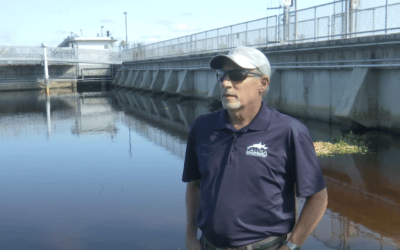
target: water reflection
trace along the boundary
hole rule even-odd
[[[48,98],[40,92],[9,92],[0,94],[0,157],[1,161],[0,168],[0,248],[9,250],[20,249],[136,249],[141,250],[156,249],[184,249],[184,184],[180,182],[182,160],[161,147],[157,147],[150,139],[157,135],[152,132],[149,138],[143,137],[133,129],[140,123],[123,112],[113,107],[114,100],[112,96],[100,94],[54,93]],[[132,157],[127,154],[128,138]],[[159,145],[170,145],[170,141],[166,144],[162,140]],[[178,146],[179,142],[172,142],[172,146]],[[176,147],[175,152],[183,152]],[[141,123],[143,127],[148,125]]]
[[[95,94],[91,94],[81,95],[76,99],[77,103],[77,114],[75,121],[75,125],[72,129],[72,133],[80,136],[84,135],[97,134],[105,134],[110,135],[112,139],[117,132],[116,123],[122,119],[122,113],[116,113],[113,109],[111,104],[112,100],[110,95],[105,96],[94,93]]]
[[[72,93],[60,93],[52,92],[52,95],[45,95],[40,91],[23,91],[19,92],[6,92],[0,93],[0,113],[1,137],[13,136],[14,137],[23,135],[28,136],[31,134],[41,134],[45,133],[47,137],[51,136],[52,131],[60,132],[65,130],[69,130],[74,134],[80,136],[93,133],[100,134],[107,134],[112,137],[116,134],[116,128],[115,123],[121,120],[123,116],[123,112],[115,112],[112,108],[112,96],[108,93],[88,93],[84,94]],[[64,122],[71,119],[75,119],[75,125],[69,128],[64,126]],[[46,123],[46,126],[41,126]]]
[[[371,146],[372,152],[365,155],[345,155],[327,158],[320,158],[321,165],[326,179],[329,195],[328,209],[323,219],[304,246],[305,249],[395,249],[400,246],[400,220],[398,214],[400,214],[400,184],[398,180],[400,176],[400,141],[398,136],[381,132],[371,132],[366,134]],[[169,138],[175,138],[169,128],[176,128],[187,133],[191,122],[199,115],[209,113],[210,103],[190,100],[180,103],[175,99],[164,100],[159,96],[153,96],[139,92],[120,90],[114,90],[115,96],[126,113],[145,118],[148,124],[158,124],[163,132],[158,129],[151,133],[152,127],[146,126],[146,133],[160,136],[146,136],[153,141],[159,141],[161,137]],[[307,126],[314,141],[331,141],[349,128],[329,125],[316,121],[302,120]],[[178,156],[184,158],[184,148],[180,145]],[[304,204],[304,199],[298,199],[298,212]],[[163,147],[169,147],[167,142]],[[179,145],[184,144],[180,140]]]

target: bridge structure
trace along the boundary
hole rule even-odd
[[[398,14],[400,10],[400,0],[335,0],[330,3],[299,10],[293,10],[288,7],[284,8],[283,13],[241,23],[231,25],[172,39],[144,45],[138,44],[133,48],[122,51],[122,62],[134,62],[146,60],[199,55],[203,55],[208,53],[223,52],[238,46],[250,46],[262,48],[286,46],[284,45],[327,41],[360,37],[392,34],[400,31],[400,18]]]
[[[113,77],[113,68],[118,66],[122,63],[120,50],[106,50],[82,49],[67,47],[51,47],[43,45],[41,46],[0,46],[0,90],[10,90],[46,88],[47,92],[50,87],[53,88],[75,86],[77,78],[82,79],[86,76],[98,76],[94,79],[103,79]]]
[[[270,87],[265,99],[268,106],[290,115],[332,123],[383,129],[391,131],[400,131],[400,101],[398,97],[400,73],[400,0],[340,0],[334,2],[296,11],[287,10],[283,14],[224,27],[170,40],[136,47],[122,51],[122,65],[113,81],[114,86],[130,89],[134,91],[157,92],[166,95],[179,95],[187,98],[220,99],[220,88],[214,72],[209,66],[210,59],[217,54],[225,54],[231,49],[239,45],[257,47],[267,56],[271,64]]]
[[[43,46],[0,46],[0,65],[15,65],[20,64],[24,65],[29,64],[42,64],[46,59],[49,64],[64,64],[79,63],[102,64],[120,64],[122,63],[120,50],[105,50],[85,49],[81,49],[69,47],[50,47],[45,45]]]

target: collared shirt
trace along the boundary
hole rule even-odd
[[[197,224],[207,239],[216,247],[236,247],[252,243],[273,235],[286,234],[292,231],[295,223],[295,189],[297,197],[309,197],[326,187],[315,150],[307,128],[299,121],[266,106],[263,101],[260,111],[249,125],[237,130],[229,123],[227,110],[224,110],[201,116],[193,122],[189,135],[187,146],[182,181],[187,182],[201,179],[201,206],[197,219]]]

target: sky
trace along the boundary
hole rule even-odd
[[[101,26],[104,26],[102,35],[106,37],[106,30],[110,31],[112,37],[117,40],[118,45],[125,37],[125,16],[123,12],[127,12],[127,29],[128,43],[137,42],[148,44],[154,42],[166,40],[234,24],[253,20],[276,14],[279,10],[267,10],[267,7],[277,7],[284,4],[282,0],[224,1],[207,0],[193,1],[171,0],[167,1],[155,0],[70,0],[66,1],[52,0],[23,0],[7,1],[3,0],[1,4],[0,13],[0,45],[40,46],[43,42],[51,46],[56,46],[72,33],[84,37],[94,37],[101,34]],[[331,0],[298,0],[298,10],[321,4],[333,2]]]

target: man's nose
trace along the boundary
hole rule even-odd
[[[230,88],[232,87],[232,83],[229,77],[229,75],[226,75],[222,82],[220,82],[221,87],[224,88]]]

